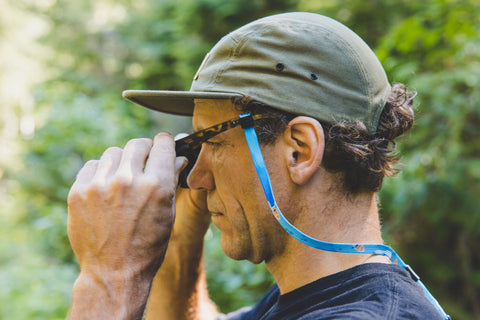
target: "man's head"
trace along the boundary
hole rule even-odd
[[[402,86],[398,85],[391,89],[384,71],[374,53],[355,33],[335,20],[316,14],[299,12],[275,15],[252,22],[223,37],[206,56],[195,76],[189,92],[167,91],[125,91],[124,96],[135,102],[152,109],[175,114],[193,115],[194,99],[231,99],[243,112],[264,113],[266,109],[280,114],[276,119],[259,121],[263,129],[257,128],[262,143],[273,139],[274,135],[265,134],[275,128],[282,130],[295,115],[305,115],[315,118],[323,125],[327,138],[324,166],[332,172],[342,172],[344,191],[351,193],[379,191],[384,175],[393,175],[395,158],[389,155],[393,140],[411,127],[413,122],[413,113],[410,108],[413,96]]]
[[[193,115],[194,129],[202,129],[237,117],[240,113],[265,114],[272,116],[254,122],[260,142],[266,150],[264,154],[271,176],[273,188],[282,209],[293,223],[308,203],[301,202],[298,194],[305,195],[305,184],[312,190],[309,201],[331,196],[331,191],[338,195],[371,194],[379,190],[384,176],[394,173],[393,165],[396,160],[390,154],[394,139],[412,126],[414,116],[411,110],[412,96],[401,84],[391,88],[381,65],[373,52],[356,34],[338,22],[320,15],[308,13],[288,13],[257,20],[233,32],[221,39],[205,58],[194,78],[190,91],[126,91],[123,96],[137,103],[155,110],[176,114]],[[254,170],[242,130],[238,127],[223,133],[205,144],[188,182],[191,188],[210,190],[208,204],[222,230],[222,243],[227,254],[236,259],[246,259],[259,262],[284,246],[270,247],[265,244],[282,243],[285,235],[273,221]]]

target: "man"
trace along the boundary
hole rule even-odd
[[[148,319],[439,319],[446,316],[430,295],[424,292],[416,276],[390,248],[382,244],[376,197],[384,176],[394,175],[393,141],[413,125],[412,96],[403,85],[390,86],[383,69],[372,51],[356,34],[334,20],[311,13],[289,13],[269,17],[253,22],[224,37],[209,53],[196,73],[190,92],[148,91],[125,91],[125,97],[146,107],[165,112],[193,116],[194,130],[205,130],[176,142],[168,133],[159,133],[154,140],[134,139],[123,148],[109,148],[98,161],[87,162],[78,175],[69,195],[69,238],[82,268],[74,287],[70,319],[137,319],[144,315]],[[203,237],[211,220],[221,231],[222,250],[231,258],[265,264],[277,283],[255,307],[220,316],[208,296],[202,261]]]

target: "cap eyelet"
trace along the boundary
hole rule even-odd
[[[310,78],[313,80],[317,80],[318,78],[318,76],[316,74],[312,73],[311,72]]]
[[[278,63],[276,66],[276,70],[280,72],[284,70],[285,66],[283,63]]]

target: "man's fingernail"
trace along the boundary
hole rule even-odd
[[[188,164],[188,159],[186,157],[182,156],[175,158],[175,165],[178,169],[179,167],[179,172],[181,172]]]
[[[165,138],[169,138],[173,137],[170,133],[166,132],[160,132],[155,135],[154,139],[155,143],[158,139]]]

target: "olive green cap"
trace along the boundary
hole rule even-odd
[[[143,106],[163,112],[181,115],[193,115],[194,99],[219,99],[246,98],[256,100],[274,108],[296,114],[309,116],[328,123],[335,123],[341,120],[361,120],[372,134],[376,131],[379,118],[391,89],[384,70],[374,53],[364,41],[346,26],[330,18],[312,13],[296,12],[270,16],[250,23],[232,32],[221,39],[206,56],[193,80],[190,91],[134,90],[123,91],[124,97]]]

